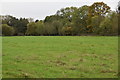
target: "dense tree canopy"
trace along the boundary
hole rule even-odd
[[[27,28],[28,20],[24,18],[16,19],[18,18],[8,15],[4,16],[2,16],[2,24],[6,24],[10,26],[14,27],[15,31],[16,36],[18,34],[25,34]]]
[[[110,11],[110,7],[108,6],[106,6],[108,5],[102,2],[95,2],[95,3],[91,5],[89,9],[89,14],[92,16],[97,15],[106,16],[104,15]]]
[[[2,35],[5,36],[12,36],[13,35],[15,31],[13,27],[9,26],[6,24],[4,24],[0,25],[0,32],[2,28]]]
[[[120,17],[119,9],[119,5],[118,8],[118,10],[114,11],[112,11],[108,5],[102,2],[96,2],[89,6],[85,5],[80,7],[69,7],[63,8],[57,11],[55,15],[46,16],[44,20],[35,20],[35,21],[31,18],[21,18],[19,19],[15,17],[8,15],[6,16],[2,16],[2,24],[3,24],[1,28],[3,28],[3,35],[31,35],[36,36],[49,35],[53,36],[58,35],[62,36],[77,35],[117,35],[118,33],[118,17]]]

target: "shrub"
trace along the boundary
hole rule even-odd
[[[9,26],[6,24],[2,24],[2,26],[0,26],[2,30],[2,35],[5,36],[12,36],[13,35],[15,31],[13,27]]]

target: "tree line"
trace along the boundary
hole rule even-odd
[[[108,5],[103,2],[96,2],[89,6],[85,5],[80,7],[69,7],[63,8],[57,11],[56,14],[48,16],[46,16],[44,20],[39,20],[33,21],[32,18],[26,19],[28,18],[21,18],[19,19],[15,17],[9,15],[3,16],[1,16],[2,23],[0,27],[1,34],[0,35],[7,36],[24,36],[22,35],[31,36],[71,36],[88,35],[118,35],[118,33],[120,29],[118,29],[118,25],[119,23],[118,18],[120,18],[119,10],[117,9],[116,11],[112,11]]]

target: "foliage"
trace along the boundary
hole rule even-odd
[[[24,34],[25,33],[27,28],[28,20],[24,18],[16,19],[18,18],[8,15],[4,16],[2,16],[2,24],[6,24],[10,26],[14,27],[16,35],[17,34],[21,33]]]
[[[40,21],[39,21],[35,23],[36,27],[37,27],[36,30],[35,30],[38,35],[44,35],[45,32],[44,23]]]
[[[102,2],[96,2],[92,4],[89,9],[89,15],[92,16],[98,15],[102,16],[106,16],[104,15],[110,11],[110,7],[108,6],[106,6],[108,5]]]
[[[106,17],[101,23],[100,25],[101,31],[100,32],[105,35],[105,34],[109,35],[118,34],[118,14],[114,12],[110,12]]]
[[[118,33],[118,18],[120,15],[118,11],[118,9],[116,12],[109,9],[111,8],[106,4],[102,2],[96,2],[89,6],[85,5],[80,7],[69,7],[63,8],[57,11],[56,14],[48,16],[46,16],[44,20],[38,20],[34,21],[33,18],[26,18],[28,19],[22,18],[18,19],[18,18],[12,16],[6,15],[8,16],[2,16],[2,24],[6,24],[10,26],[14,27],[15,31],[15,34],[13,35],[21,35],[19,34],[26,35],[30,35],[37,36],[48,35],[52,36],[61,35],[65,36],[72,35],[79,35],[83,34],[92,35],[90,34],[101,35],[101,34],[106,35],[110,34],[113,35],[117,35]]]
[[[91,22],[92,30],[93,33],[99,33],[99,28],[100,24],[104,19],[104,17],[100,16],[95,16],[91,18]]]
[[[36,23],[32,22],[28,23],[30,24],[27,24],[27,28],[26,35],[36,35],[37,34],[36,30],[37,28]]]
[[[2,28],[2,35],[5,36],[9,36],[13,35],[15,31],[13,27],[9,26],[6,24],[2,24],[0,27],[1,30]]]

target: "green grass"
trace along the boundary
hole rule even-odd
[[[118,37],[94,36],[93,37],[89,36],[41,36],[37,37],[33,36],[23,36],[19,37],[3,37],[3,51],[2,55],[3,61],[3,78],[22,78],[26,77],[31,78],[117,78],[118,70]]]

